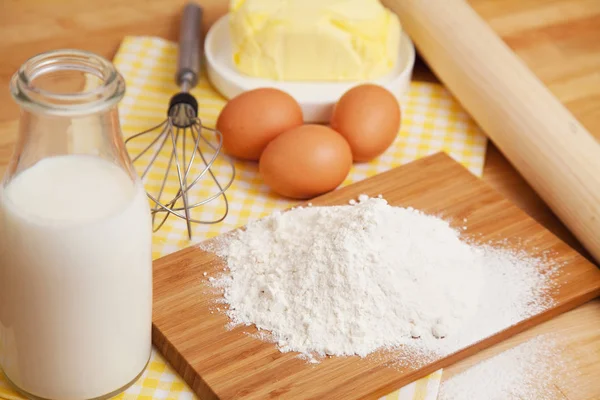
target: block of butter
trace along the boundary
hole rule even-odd
[[[398,17],[376,0],[231,0],[230,5],[230,28],[233,45],[233,61],[240,72],[249,76],[284,81],[341,81],[374,79],[391,71],[397,61],[401,29]]]

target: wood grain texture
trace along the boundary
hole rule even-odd
[[[600,137],[600,0],[469,0],[469,4],[483,17],[490,26],[544,83],[573,114],[596,138]]]
[[[424,2],[420,0],[386,0],[386,4],[399,15],[403,26],[433,70],[522,175],[598,261],[600,261],[600,175],[600,145],[535,75],[470,6],[462,0],[441,0]]]
[[[204,272],[214,276],[223,270],[223,261],[197,247],[189,248],[157,260],[154,265],[154,343],[190,385],[203,399],[268,398],[343,399],[376,398],[526,329],[582,304],[600,294],[600,270],[492,189],[444,154],[438,154],[409,164],[311,200],[314,206],[343,204],[363,193],[374,196],[380,193],[393,205],[414,207],[430,214],[439,215],[462,226],[464,218],[468,218],[467,238],[484,242],[509,239],[514,246],[536,256],[550,251],[553,264],[562,265],[555,279],[559,286],[553,296],[556,302],[553,308],[470,346],[448,357],[439,359],[422,367],[385,367],[386,361],[379,357],[363,360],[357,357],[330,358],[315,366],[298,359],[295,353],[280,353],[273,344],[263,342],[248,335],[256,332],[254,328],[241,327],[231,330],[225,329],[229,319],[221,312],[211,313],[221,295],[210,287]]]
[[[598,377],[597,366],[600,359],[600,349],[596,344],[600,337],[600,301],[596,300],[574,310],[554,318],[546,322],[503,341],[479,353],[475,356],[462,360],[445,369],[442,378],[444,382],[474,366],[478,363],[489,359],[541,335],[548,335],[552,338],[556,348],[560,349],[560,359],[552,360],[539,360],[543,366],[548,362],[556,362],[561,364],[560,370],[544,376],[549,380],[546,384],[557,389],[556,400],[598,400],[600,396],[600,381]],[[490,367],[501,371],[507,366],[496,360],[490,360]],[[568,380],[563,377],[559,374],[567,374]]]

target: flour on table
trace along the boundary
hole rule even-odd
[[[565,398],[558,387],[564,385],[572,387],[569,383],[578,371],[566,368],[566,360],[571,364],[575,361],[567,355],[553,335],[548,334],[536,337],[474,366],[442,383],[438,400],[471,400],[475,399],[490,400],[551,400]]]
[[[211,280],[212,284],[223,289],[224,301],[229,307],[227,313],[233,324],[254,325],[278,345],[281,352],[296,351],[311,359],[312,355],[365,356],[381,349],[411,351],[422,359],[445,354],[511,325],[549,305],[545,276],[539,272],[537,260],[510,252],[468,244],[460,238],[460,230],[452,228],[448,222],[411,208],[392,207],[383,199],[361,195],[358,200],[344,206],[296,208],[284,213],[277,212],[227,236],[214,251],[226,260],[228,271],[221,277]]]

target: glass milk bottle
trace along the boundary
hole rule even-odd
[[[73,50],[59,50],[38,55],[28,60],[12,78],[10,91],[21,108],[18,143],[0,188],[0,366],[9,381],[28,398],[71,400],[107,398],[121,391],[137,379],[149,360],[151,349],[152,271],[151,260],[151,223],[149,205],[142,185],[125,150],[119,123],[117,105],[124,93],[124,81],[110,62],[92,53]]]

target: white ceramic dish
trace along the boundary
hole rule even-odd
[[[328,122],[334,105],[347,90],[361,83],[370,82],[384,86],[401,101],[409,86],[415,61],[415,48],[409,37],[403,31],[400,43],[399,59],[394,70],[385,76],[371,81],[335,82],[288,82],[249,77],[238,72],[232,60],[232,46],[230,34],[228,16],[224,15],[210,29],[205,41],[205,49],[206,65],[209,79],[216,89],[224,96],[229,99],[245,91],[263,87],[274,87],[289,93],[298,101],[302,108],[305,122]]]

